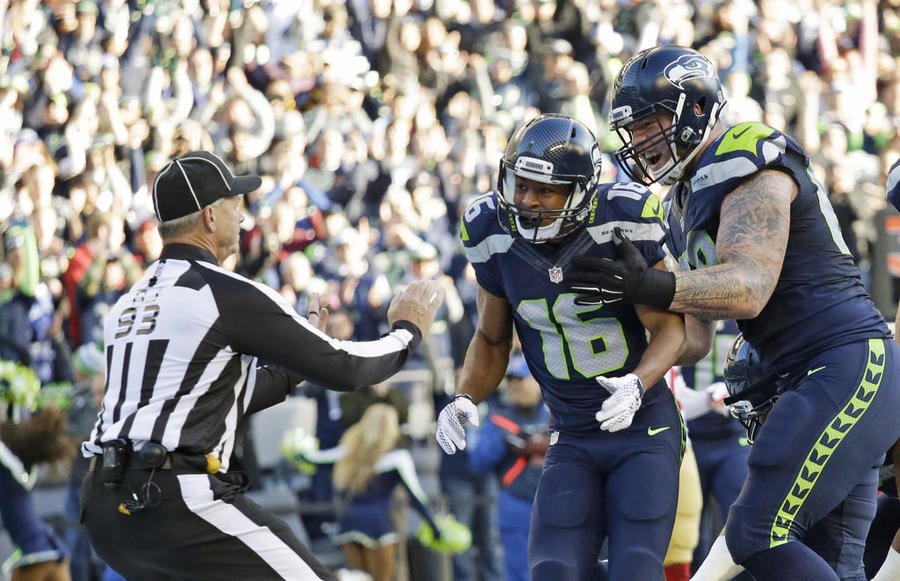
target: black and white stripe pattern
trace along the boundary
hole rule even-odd
[[[161,259],[111,308],[104,334],[107,368],[107,387],[95,429],[81,448],[86,456],[101,452],[101,443],[122,437],[133,442],[154,441],[175,452],[211,454],[222,461],[222,470],[227,470],[237,424],[248,413],[281,401],[294,384],[304,378],[335,389],[348,390],[382,381],[398,370],[420,338],[418,330],[402,323],[376,342],[346,342],[329,338],[293,310],[276,291],[218,267],[209,253],[193,246],[172,245],[166,248]],[[258,368],[258,358],[285,369]]]
[[[248,549],[257,555],[283,579],[310,580],[317,580],[321,578],[310,564],[269,527],[254,521],[251,514],[245,514],[239,506],[215,498],[207,474],[182,474],[177,476],[180,488],[181,495],[187,509],[226,535],[239,539]]]

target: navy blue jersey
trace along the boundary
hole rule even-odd
[[[683,268],[695,269],[717,264],[715,243],[718,233],[721,204],[725,196],[741,183],[764,169],[779,170],[791,176],[799,188],[790,210],[790,233],[781,273],[772,297],[755,319],[738,321],[745,338],[753,345],[770,373],[783,373],[798,369],[814,355],[826,349],[870,338],[890,337],[886,322],[874,306],[860,279],[859,271],[843,238],[825,189],[811,171],[808,157],[793,139],[762,123],[748,122],[731,127],[704,150],[689,186],[679,183],[670,193],[673,218],[678,220],[685,234],[685,252],[677,256]]]
[[[633,307],[623,303],[593,306],[577,306],[574,301],[576,296],[564,279],[564,273],[575,255],[586,254],[613,259],[616,255],[613,239],[613,227],[620,226],[643,254],[649,264],[655,264],[663,258],[662,244],[667,232],[659,199],[643,186],[635,184],[605,184],[599,186],[585,227],[571,234],[560,244],[533,244],[507,234],[498,223],[496,193],[488,193],[471,201],[463,216],[461,234],[467,257],[474,267],[479,285],[490,294],[507,299],[512,308],[515,324],[530,371],[540,384],[544,399],[551,411],[553,428],[569,430],[600,430],[594,416],[609,393],[593,379],[599,376],[623,376],[635,368],[647,346],[645,330]],[[642,410],[657,397],[661,389],[646,393]]]

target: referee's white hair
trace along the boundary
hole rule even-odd
[[[202,209],[187,215],[167,221],[161,222],[157,218],[159,233],[163,240],[184,235],[189,233],[197,227],[199,218],[202,212]],[[218,206],[225,198],[221,198],[206,207]]]

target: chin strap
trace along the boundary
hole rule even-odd
[[[536,228],[524,228],[518,214],[515,218],[519,231],[526,240],[537,243],[544,242],[557,236],[560,232],[562,225],[563,218],[556,218],[552,224],[545,226],[539,226]]]
[[[718,113],[721,106],[719,103],[714,103],[709,114],[709,119],[700,141],[685,158],[674,164],[670,170],[659,180],[659,184],[668,186],[672,185],[681,179],[684,169],[688,165],[707,142],[718,119]]]

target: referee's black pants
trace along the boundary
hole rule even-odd
[[[280,579],[303,581],[336,579],[292,533],[286,523],[244,496],[241,486],[203,472],[166,469],[153,471],[152,482],[158,485],[159,502],[138,510],[129,510],[133,490],[139,497],[152,472],[148,469],[126,469],[121,485],[110,488],[103,483],[102,470],[98,461],[97,467],[88,473],[82,484],[81,517],[94,548],[105,562],[129,581],[190,580],[231,580],[250,581]]]

